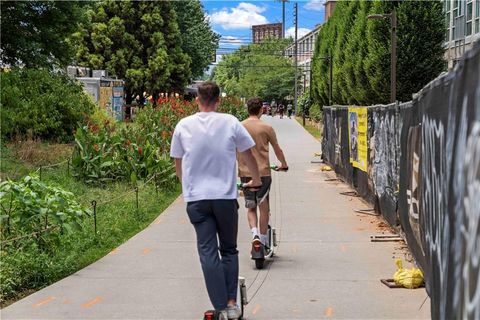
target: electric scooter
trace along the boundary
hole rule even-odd
[[[248,304],[247,294],[247,290],[245,282],[245,278],[240,276],[238,280],[238,286],[237,303],[240,303],[241,314],[239,318],[236,320],[243,320],[244,311],[244,307]],[[229,320],[224,317],[217,311],[213,310],[209,310],[204,313],[204,317],[203,320]]]
[[[274,249],[277,245],[276,230],[269,223],[267,231],[267,242],[265,246],[259,242],[255,242],[252,247],[251,254],[251,259],[254,260],[256,269],[263,269],[264,265],[266,259],[269,259],[273,257],[275,252]],[[288,171],[288,168],[282,169],[280,170],[278,166],[272,165],[270,168],[275,171]],[[237,186],[243,189],[243,184],[239,183]]]

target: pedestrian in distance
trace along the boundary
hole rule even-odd
[[[284,119],[283,118],[285,107],[282,103],[280,103],[278,108],[279,116],[280,114],[280,119]]]
[[[256,162],[251,150],[255,145],[254,140],[235,116],[215,112],[221,100],[219,99],[220,89],[214,82],[205,82],[198,86],[197,102],[199,107],[199,112],[183,119],[176,126],[172,139],[170,154],[174,159],[177,175],[182,182],[183,197],[187,205],[186,211],[196,233],[198,252],[209,298],[213,306],[223,319],[236,319],[242,314],[236,301],[238,285],[238,253],[237,248],[238,210],[236,178],[236,155],[237,151],[241,154],[251,175],[251,179],[245,183],[244,187],[250,188],[262,186]]]
[[[252,248],[259,240],[264,247],[267,242],[267,233],[269,218],[269,193],[271,182],[271,171],[269,157],[269,145],[271,145],[277,158],[281,164],[277,169],[278,171],[288,170],[288,166],[283,152],[278,143],[274,129],[268,124],[260,120],[261,114],[262,99],[256,97],[248,100],[247,105],[249,117],[241,123],[252,137],[255,142],[255,146],[252,150],[253,155],[258,165],[260,172],[262,182],[262,186],[256,193],[249,190],[244,190],[245,206],[248,210],[248,220],[253,239],[252,244]],[[242,154],[238,154],[238,161],[239,175],[242,182],[250,181],[251,177],[257,173],[251,172],[248,165],[249,160]],[[260,214],[260,231],[258,225],[257,207],[259,208]]]
[[[289,102],[287,105],[287,109],[288,117],[290,120],[293,112],[293,107],[291,103]]]

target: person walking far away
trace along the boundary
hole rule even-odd
[[[280,114],[280,119],[284,119],[283,118],[285,107],[282,103],[280,103],[278,108],[279,116]]]
[[[290,120],[292,115],[293,109],[293,107],[291,103],[289,102],[287,105],[287,109],[288,117]]]
[[[254,141],[235,116],[215,112],[219,104],[220,88],[213,82],[205,82],[198,86],[198,96],[196,100],[199,106],[199,112],[183,119],[176,126],[172,139],[170,154],[175,160],[176,174],[182,182],[183,197],[187,205],[187,214],[196,231],[198,252],[209,297],[214,308],[225,319],[236,319],[242,314],[236,302],[238,282],[238,253],[237,248],[238,210],[236,178],[236,153],[239,151],[253,177],[243,186],[249,188],[260,187],[261,183],[257,165],[251,149],[255,145]]]
[[[262,182],[262,186],[256,193],[249,190],[244,190],[245,201],[245,205],[248,210],[248,221],[253,236],[252,247],[260,241],[264,247],[267,242],[267,234],[269,218],[269,191],[271,183],[271,172],[269,158],[269,143],[273,148],[274,152],[281,165],[277,170],[287,170],[288,166],[283,152],[278,143],[274,129],[268,124],[260,120],[262,114],[261,110],[262,102],[260,98],[255,97],[248,100],[247,103],[249,117],[241,123],[250,134],[255,142],[255,147],[251,150],[259,167]],[[256,173],[250,171],[248,164],[249,159],[242,154],[238,154],[239,170],[239,175],[242,182],[248,182]],[[259,207],[260,213],[260,233],[258,228],[257,205]]]

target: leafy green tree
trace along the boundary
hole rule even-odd
[[[161,92],[182,91],[189,80],[191,58],[181,49],[181,39],[180,30],[177,23],[176,14],[171,3],[164,1],[102,1],[95,4],[94,8],[88,11],[89,21],[81,32],[76,33],[72,40],[77,44],[77,62],[98,69],[106,69],[109,73],[125,80],[127,97],[126,102],[130,103],[133,96],[138,95],[142,97],[145,91],[156,96]]]
[[[80,24],[85,18],[85,7],[88,3],[77,1],[1,1],[1,59],[2,63],[13,65],[22,65],[28,67],[42,67],[65,66],[72,61],[75,53],[67,39],[80,28]]]
[[[84,93],[81,85],[76,81],[64,75],[56,74],[44,69],[20,68],[15,68],[10,71],[1,73],[1,97],[0,101],[1,121],[1,134],[2,138],[10,139],[27,137],[31,138],[58,141],[72,141],[73,133],[79,122],[83,121],[86,115],[93,113],[95,106],[90,97]]]
[[[292,95],[294,90],[295,76],[295,70],[292,66],[291,60],[283,55],[283,50],[287,45],[291,43],[291,39],[275,40],[272,39],[258,44],[254,44],[243,46],[232,54],[228,55],[224,55],[222,60],[215,69],[213,79],[229,94],[245,97],[258,96],[267,101],[274,99],[278,101],[283,99],[287,96]]]
[[[212,31],[207,19],[205,17],[203,6],[199,0],[188,0],[184,1],[173,1],[172,3],[177,14],[177,19],[181,34],[182,40],[182,49],[190,57],[193,62],[191,66],[192,77],[197,78],[202,76],[214,57],[218,46],[220,35]]]

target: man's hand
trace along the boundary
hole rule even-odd
[[[279,171],[288,171],[289,168],[287,164],[286,163],[282,163],[281,166],[279,166],[274,170]]]

